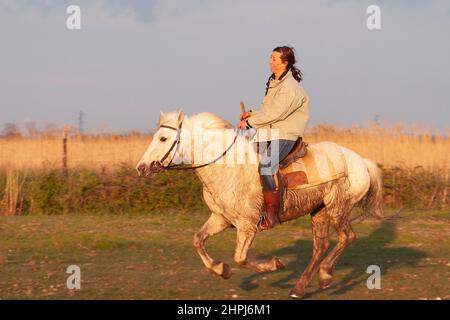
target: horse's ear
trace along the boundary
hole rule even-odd
[[[183,120],[184,118],[184,113],[181,109],[177,112],[179,112],[178,115],[178,119],[177,121],[179,125]]]
[[[161,120],[164,114],[162,110],[160,110],[159,119],[158,117],[158,122],[157,126],[159,127],[161,123]]]

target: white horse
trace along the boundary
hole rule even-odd
[[[208,237],[215,235],[232,226],[237,229],[237,241],[234,258],[238,266],[252,269],[258,272],[266,272],[284,268],[283,264],[276,256],[266,261],[252,261],[247,258],[247,254],[258,230],[257,226],[263,206],[263,198],[257,162],[240,164],[236,163],[221,163],[217,160],[229,153],[235,152],[239,145],[250,145],[249,139],[242,135],[225,144],[213,134],[200,136],[198,131],[212,129],[232,132],[233,126],[228,122],[211,113],[202,113],[189,117],[181,111],[165,113],[161,113],[157,130],[148,148],[136,168],[140,175],[151,176],[177,162],[188,163],[203,184],[203,194],[204,200],[211,211],[211,215],[194,237],[194,245],[208,271],[227,279],[232,275],[228,264],[214,260],[205,250],[205,242]],[[362,205],[366,213],[382,218],[382,180],[380,171],[373,162],[342,146],[337,146],[342,150],[348,169],[348,177],[343,177],[306,189],[287,191],[282,209],[298,207],[297,214],[281,217],[282,221],[290,220],[307,214],[311,215],[313,239],[313,255],[308,265],[289,294],[293,298],[302,298],[315,270],[319,269],[319,286],[326,289],[331,283],[333,270],[337,260],[347,246],[356,239],[348,218],[354,205]],[[202,147],[213,149],[215,156],[205,163],[195,162],[191,145],[197,141]],[[323,258],[328,248],[329,228],[330,223],[336,230],[338,235],[338,244]],[[330,146],[330,142],[314,144],[315,148],[326,148]],[[256,151],[251,148],[245,148],[246,156],[255,156]]]

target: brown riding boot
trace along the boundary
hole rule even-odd
[[[277,191],[264,190],[264,197],[266,212],[263,216],[259,227],[262,230],[266,230],[271,228],[280,223],[279,217],[278,215],[280,207],[280,197]]]

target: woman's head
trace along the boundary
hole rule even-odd
[[[272,72],[276,75],[280,75],[286,70],[290,69],[295,79],[299,82],[302,80],[302,76],[301,72],[295,65],[296,61],[295,57],[294,48],[286,46],[281,46],[273,49],[273,51],[269,61],[271,68]]]

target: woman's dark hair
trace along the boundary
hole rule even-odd
[[[287,71],[291,70],[292,74],[296,81],[301,82],[302,80],[302,74],[301,72],[295,65],[296,62],[294,50],[296,50],[292,47],[284,46],[280,46],[273,49],[273,52],[277,52],[281,53],[281,58],[280,56],[281,61],[286,62],[287,62],[286,72],[284,73],[283,74],[280,78],[284,77],[285,73],[287,73]],[[266,84],[266,95],[268,90],[270,79],[274,76],[272,75],[270,76]]]

